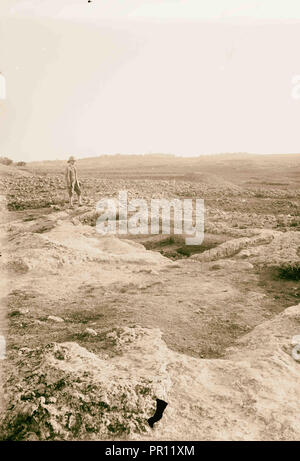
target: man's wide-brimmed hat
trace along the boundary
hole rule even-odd
[[[72,156],[70,156],[67,162],[70,163],[71,162],[75,162],[75,158]]]

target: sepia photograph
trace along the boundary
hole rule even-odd
[[[203,442],[300,442],[300,0],[0,0],[0,442],[23,442],[15,446],[37,446],[36,442],[98,442],[99,456],[136,458],[163,456],[199,457]]]

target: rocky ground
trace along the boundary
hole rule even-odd
[[[298,189],[270,188],[254,189],[206,175],[201,181],[165,179],[102,178],[84,177],[84,208],[67,209],[63,176],[55,173],[39,174],[2,168],[2,188],[8,210],[2,209],[4,220],[1,229],[4,238],[1,262],[2,279],[6,281],[7,323],[7,357],[5,361],[5,403],[1,423],[1,439],[13,440],[299,440],[300,434],[300,364],[292,356],[292,338],[300,333],[300,292],[299,275],[300,253],[300,195]],[[180,236],[99,236],[95,230],[95,203],[99,198],[117,195],[119,190],[128,190],[129,197],[204,197],[206,205],[205,240],[199,248],[187,247]],[[151,429],[146,421],[154,413],[156,397],[167,401],[168,405],[162,420]]]

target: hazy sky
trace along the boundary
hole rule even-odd
[[[300,74],[300,0],[172,0],[93,0],[91,4],[84,0],[0,0],[0,70],[6,78],[7,99],[0,102],[0,155],[6,155],[16,160],[27,160],[65,158],[70,154],[82,157],[107,153],[136,153],[161,152],[185,155],[225,152],[279,153],[300,151],[300,100],[292,97],[292,78]]]

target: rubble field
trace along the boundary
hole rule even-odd
[[[0,266],[4,297],[0,326],[7,339],[6,358],[0,362],[3,385],[1,405],[0,436],[1,440],[300,440],[300,364],[293,355],[293,338],[300,334],[300,191],[295,173],[300,166],[299,156],[283,165],[280,178],[275,178],[265,157],[259,169],[250,155],[248,160],[240,159],[240,171],[228,167],[228,159],[220,157],[213,172],[209,160],[204,160],[202,171],[189,164],[183,173],[175,161],[168,167],[156,160],[155,166],[146,158],[140,176],[130,163],[127,170],[120,159],[119,169],[105,163],[92,169],[91,160],[77,162],[83,185],[84,206],[69,209],[61,163],[29,164],[27,168],[5,167],[0,168],[2,224],[0,228],[2,245]],[[188,246],[181,235],[143,235],[101,236],[96,231],[96,202],[104,197],[117,197],[120,190],[128,190],[128,198],[145,198],[149,203],[152,198],[205,198],[205,236],[201,246]],[[163,418],[151,428],[146,421],[154,413],[157,398],[168,402]]]

